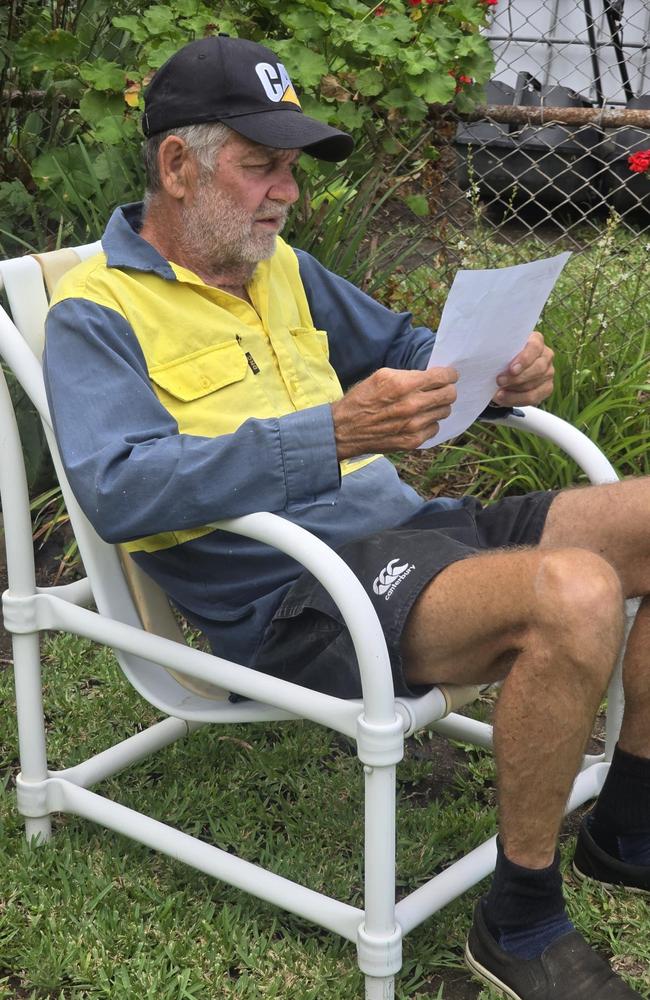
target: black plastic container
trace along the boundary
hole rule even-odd
[[[537,126],[510,126],[486,121],[458,126],[455,141],[459,155],[458,180],[461,187],[468,188],[472,176],[478,184],[482,197],[521,205],[528,202],[550,206],[572,205],[593,206],[603,201],[602,186],[595,180],[604,168],[593,155],[593,149],[602,139],[602,131],[592,126],[577,127],[554,124]],[[543,87],[530,73],[520,73],[515,89],[499,81],[490,81],[486,88],[486,103],[505,106],[558,107],[590,107],[591,103],[568,88],[557,86]]]

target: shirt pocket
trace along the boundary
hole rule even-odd
[[[246,392],[243,384],[249,368],[246,356],[236,341],[227,341],[149,369],[149,375],[159,400],[177,421],[180,432],[208,436],[231,433],[246,419]]]
[[[327,332],[313,327],[292,327],[290,332],[300,363],[297,367],[303,367],[302,375],[306,374],[318,398],[318,402],[324,401],[332,402],[340,398],[342,394],[341,386],[335,371],[329,361],[329,345]]]

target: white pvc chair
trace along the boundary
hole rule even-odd
[[[4,626],[12,633],[21,771],[17,779],[17,806],[25,818],[27,838],[49,839],[52,812],[76,814],[160,851],[339,934],[357,945],[359,967],[366,978],[366,1000],[389,1000],[394,994],[394,976],[400,968],[402,936],[489,874],[496,860],[495,836],[395,904],[395,773],[406,737],[423,725],[473,745],[491,746],[492,726],[461,716],[453,710],[477,696],[479,688],[436,687],[419,699],[395,698],[385,642],[371,602],[350,569],[320,539],[272,514],[263,512],[218,522],[217,527],[266,542],[298,560],[322,582],[339,606],[350,631],[360,666],[363,700],[347,701],[317,693],[186,646],[163,593],[128,560],[129,581],[117,548],[101,541],[71,495],[53,437],[40,364],[47,294],[57,277],[75,262],[101,250],[98,244],[0,263],[0,290],[3,283],[14,322],[0,307],[0,356],[13,372],[41,416],[87,576],[71,585],[36,588],[27,485],[19,435],[5,378],[0,376],[0,491],[4,518],[9,586],[3,597]],[[365,778],[365,905],[362,909],[299,885],[90,791],[93,785],[207,723],[223,723],[306,718],[355,739]],[[124,674],[137,691],[166,716],[164,720],[72,768],[48,771],[42,700],[39,636],[43,629],[71,632],[113,648]],[[500,421],[555,442],[575,460],[593,483],[617,480],[613,468],[594,444],[574,428],[548,413],[527,407]],[[605,753],[586,757],[567,807],[571,811],[598,793],[605,777],[623,716],[621,686],[617,676],[610,689]],[[249,701],[229,703],[225,691],[246,695]]]

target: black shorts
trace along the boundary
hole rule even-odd
[[[548,491],[507,498],[485,507],[473,498],[465,498],[461,506],[442,510],[426,503],[422,511],[403,525],[368,536],[342,546],[337,552],[354,572],[371,598],[384,632],[391,661],[396,695],[414,695],[427,689],[410,689],[403,675],[400,645],[405,622],[416,599],[427,584],[448,565],[483,551],[519,546],[535,546],[539,541],[554,492]],[[252,666],[259,670],[306,687],[343,698],[361,698],[360,678],[353,645],[338,608],[329,594],[310,572],[304,572],[288,591],[266,632]]]

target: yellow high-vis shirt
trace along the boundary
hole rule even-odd
[[[330,363],[327,332],[315,328],[294,251],[279,238],[273,257],[260,263],[248,288],[251,303],[207,284],[193,272],[168,261],[176,281],[161,281],[159,276],[145,271],[108,268],[105,254],[99,254],[74,269],[58,284],[51,306],[70,298],[81,298],[117,312],[135,330],[156,396],[178,424],[179,433],[210,437],[234,433],[249,418],[266,419],[339,400],[343,391],[336,373]],[[211,523],[182,531],[162,532],[127,543],[128,549],[152,552],[196,538],[213,530]],[[374,455],[340,463],[341,476],[361,468],[380,456]]]

